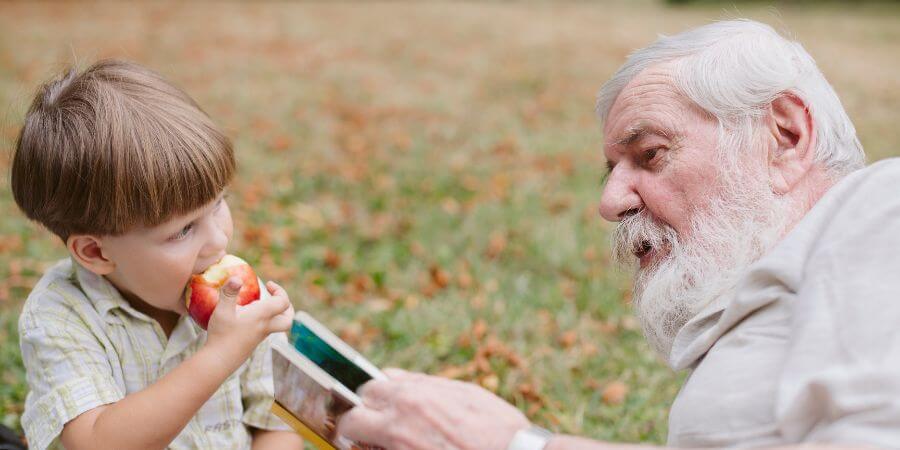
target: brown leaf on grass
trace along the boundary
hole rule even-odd
[[[267,248],[271,246],[272,238],[272,229],[270,225],[266,224],[256,226],[247,224],[244,228],[242,235],[246,245],[250,247]]]
[[[296,268],[291,265],[287,265],[276,262],[270,254],[264,254],[260,257],[259,272],[265,275],[266,278],[273,280],[280,284],[286,281],[293,279],[296,275]]]
[[[266,134],[275,128],[275,123],[271,120],[262,117],[254,118],[250,124],[251,129],[256,132],[260,135]]]
[[[488,245],[485,251],[485,254],[488,258],[493,259],[501,255],[507,245],[507,236],[505,232],[500,231],[496,231],[490,234]]]
[[[491,374],[486,375],[479,380],[479,384],[486,389],[496,393],[499,387],[499,377],[495,374],[491,373]]]
[[[421,243],[417,241],[410,242],[410,253],[414,256],[421,258],[426,256],[426,249]]]
[[[517,387],[517,391],[522,395],[524,399],[530,402],[534,402],[543,404],[545,401],[544,397],[535,386],[534,384],[527,382],[522,382]]]
[[[482,319],[478,319],[473,325],[471,332],[472,337],[477,341],[482,340],[487,333],[488,327],[487,323]]]
[[[319,208],[305,203],[296,203],[291,209],[291,213],[298,224],[298,226],[314,230],[322,228],[326,223],[325,218]]]
[[[624,402],[628,392],[628,388],[627,385],[620,381],[613,381],[604,387],[601,395],[603,402],[609,405],[618,405]]]
[[[575,345],[578,339],[578,335],[574,330],[570,330],[563,333],[557,339],[560,345],[564,348],[568,349]]]
[[[365,319],[351,321],[339,331],[339,336],[347,343],[361,351],[366,351],[381,334],[379,329],[373,326]]]
[[[386,298],[380,297],[374,297],[366,300],[365,303],[366,306],[369,311],[377,313],[387,311],[393,308],[394,302]]]
[[[410,310],[415,309],[419,306],[420,302],[418,297],[414,295],[410,294],[405,299],[403,305],[405,309]]]
[[[637,320],[634,316],[628,315],[623,317],[622,318],[620,324],[621,328],[628,331],[637,331],[640,327]]]
[[[585,387],[592,390],[601,390],[604,386],[602,382],[593,378],[588,378],[584,383]]]
[[[546,203],[546,209],[552,214],[559,214],[567,211],[572,205],[573,201],[571,198],[559,196],[549,200]]]
[[[559,282],[560,289],[564,297],[568,299],[575,299],[578,292],[578,288],[575,282],[571,279],[565,278]]]
[[[333,250],[334,249],[327,249],[323,258],[323,264],[328,268],[333,270],[339,268],[341,264],[342,260],[340,254]]]
[[[510,187],[512,183],[512,181],[507,173],[498,173],[490,178],[490,194],[494,199],[501,200],[506,199]]]
[[[375,284],[371,277],[368,274],[362,273],[354,276],[352,280],[352,284],[354,288],[357,292],[364,293],[373,291],[375,288]]]
[[[270,143],[270,147],[275,151],[279,153],[287,150],[292,146],[292,141],[290,137],[284,134],[280,134],[273,138]]]
[[[474,280],[471,274],[467,269],[468,268],[463,268],[457,275],[457,282],[458,286],[462,289],[466,289],[470,288],[473,284]]]
[[[482,319],[477,319],[469,330],[461,334],[457,340],[457,346],[463,348],[469,348],[476,344],[480,344],[486,335],[488,330],[488,324]]]
[[[21,236],[17,234],[13,234],[9,235],[0,235],[0,253],[6,254],[10,252],[18,251],[22,249],[23,242]]]
[[[412,139],[409,134],[409,133],[404,130],[394,130],[390,135],[389,140],[393,147],[399,150],[404,151],[408,150],[412,144]]]
[[[471,298],[469,302],[471,307],[476,310],[482,309],[487,305],[487,300],[484,294],[478,293]]]
[[[519,147],[517,141],[512,137],[507,137],[494,144],[494,145],[491,149],[491,153],[496,156],[506,157],[515,156],[518,152]]]
[[[590,357],[599,354],[600,350],[596,344],[592,343],[584,343],[581,347],[580,352],[582,356],[586,357]]]
[[[597,257],[597,253],[596,249],[593,245],[589,245],[583,252],[582,256],[584,260],[588,262],[591,262],[595,261]]]
[[[474,375],[476,371],[475,365],[471,362],[470,362],[460,366],[448,366],[436,372],[437,376],[454,379],[468,378]]]
[[[451,277],[448,272],[442,269],[436,265],[432,265],[429,270],[429,272],[432,283],[440,289],[444,289],[449,285]]]
[[[265,189],[262,186],[263,183],[251,182],[245,185],[242,185],[239,189],[235,189],[235,191],[240,192],[241,200],[246,207],[251,208],[256,207],[266,195]]]
[[[489,359],[494,358],[498,358],[505,361],[509,364],[515,367],[524,367],[524,360],[520,355],[494,336],[488,336],[480,346],[476,350],[475,360],[478,365],[480,370],[487,371],[485,367],[489,367]]]
[[[599,327],[601,333],[609,335],[613,335],[619,333],[619,324],[614,320],[610,320],[601,321],[598,327]]]
[[[447,197],[442,200],[441,205],[442,210],[446,213],[451,216],[455,216],[459,213],[461,208],[459,202],[455,198]]]

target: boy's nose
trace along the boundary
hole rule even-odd
[[[225,255],[228,242],[228,236],[226,232],[217,225],[213,224],[210,231],[209,238],[205,247],[204,254],[212,256],[213,255],[219,255],[218,259]]]

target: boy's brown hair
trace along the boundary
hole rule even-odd
[[[235,167],[232,144],[193,99],[157,74],[137,64],[119,60],[102,60],[79,73],[73,69],[40,88],[28,111],[17,141],[12,163],[11,183],[15,201],[29,218],[40,223],[65,241],[72,234],[118,235],[140,226],[152,227],[176,216],[188,213],[212,201],[230,183]]]

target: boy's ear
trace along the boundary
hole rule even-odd
[[[105,256],[102,247],[102,239],[95,236],[87,235],[70,235],[66,241],[66,245],[70,253],[76,260],[81,265],[92,272],[98,275],[105,275],[111,273],[115,268],[115,263]]]
[[[767,130],[766,135],[770,181],[773,191],[779,194],[789,193],[815,166],[815,156],[816,132],[812,118],[807,105],[802,99],[790,93],[783,93],[771,103],[765,121]]]

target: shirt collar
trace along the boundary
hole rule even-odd
[[[118,308],[141,320],[151,320],[148,316],[134,309],[114,286],[104,277],[96,274],[81,266],[78,262],[73,259],[71,264],[74,268],[74,279],[80,287],[82,291],[95,306],[98,312],[107,322],[114,321],[111,311]]]

